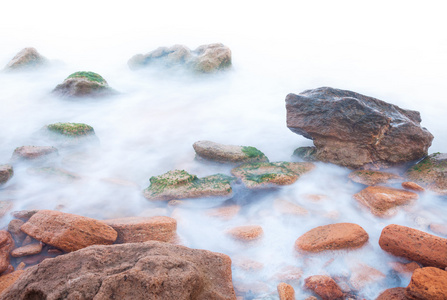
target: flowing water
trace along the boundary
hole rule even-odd
[[[36,208],[55,209],[101,219],[129,216],[167,215],[178,218],[178,233],[184,245],[229,254],[233,259],[233,283],[248,298],[275,298],[279,272],[285,267],[299,267],[303,272],[301,279],[292,281],[298,300],[311,294],[302,289],[303,279],[311,275],[326,274],[346,279],[360,262],[381,271],[387,277],[362,286],[358,294],[366,299],[374,299],[384,288],[407,285],[410,277],[392,272],[388,262],[402,261],[383,252],[377,243],[381,231],[387,224],[399,224],[428,231],[429,222],[447,223],[446,201],[430,193],[423,194],[415,205],[388,219],[377,218],[361,208],[351,197],[364,187],[348,181],[349,170],[318,162],[317,168],[293,185],[270,191],[250,193],[240,189],[231,201],[243,207],[237,216],[227,221],[207,215],[209,209],[224,204],[221,200],[192,201],[174,208],[142,198],[141,191],[149,185],[149,177],[175,169],[183,169],[200,177],[217,173],[229,174],[231,168],[196,161],[192,144],[199,140],[209,140],[225,144],[256,146],[273,161],[290,161],[294,148],[312,145],[311,141],[292,133],[286,126],[285,95],[323,86],[347,89],[421,112],[422,123],[435,137],[429,152],[445,152],[447,148],[445,85],[447,81],[447,50],[446,23],[439,0],[424,5],[409,1],[378,1],[368,4],[352,1],[277,2],[267,5],[252,1],[228,1],[214,5],[205,1],[180,1],[152,4],[129,1],[123,3],[81,0],[69,5],[55,1],[8,3],[0,22],[0,65],[5,65],[22,48],[32,46],[53,62],[50,68],[35,71],[0,74],[0,164],[8,163],[15,148],[24,145],[49,145],[37,135],[44,125],[57,122],[81,122],[93,126],[100,143],[87,149],[59,149],[59,157],[50,164],[76,174],[80,178],[75,180],[39,176],[30,172],[27,164],[15,164],[15,176],[0,191],[0,200],[13,200],[13,210]],[[233,65],[232,70],[208,76],[154,69],[130,71],[126,61],[135,54],[148,52],[160,46],[183,44],[191,48],[214,42],[222,42],[232,49]],[[319,255],[299,256],[294,249],[294,241],[311,228],[337,222],[352,222],[361,225],[370,235],[369,243],[361,249]],[[71,73],[81,70],[98,72],[121,94],[112,98],[75,100],[60,99],[49,93]],[[263,240],[246,245],[231,240],[225,233],[228,228],[248,224],[262,225],[264,232]],[[286,198],[310,211],[306,216],[283,215],[273,208],[273,200]],[[262,263],[262,267],[244,268],[250,260]],[[310,201],[308,195],[325,195],[320,201]],[[5,226],[11,218],[4,215],[0,225]]]

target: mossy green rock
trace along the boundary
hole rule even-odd
[[[65,79],[63,83],[57,85],[53,92],[54,93],[60,96],[67,97],[96,97],[109,96],[117,93],[111,88],[110,88],[107,82],[103,77],[96,73],[88,71],[80,71],[74,73],[70,75]]]
[[[0,165],[0,185],[5,183],[9,180],[10,180],[14,173],[13,171],[13,167],[10,165]]]
[[[447,153],[435,153],[428,156],[418,163],[408,169],[405,174],[406,178],[421,185],[426,188],[440,194],[447,195]]]
[[[244,146],[226,145],[217,143],[210,141],[198,141],[193,144],[193,147],[197,155],[197,157],[205,159],[222,163],[230,163],[235,164],[239,163],[260,162],[268,162],[268,158],[260,151],[257,148],[249,146]]]
[[[233,177],[220,174],[199,178],[195,175],[190,174],[183,170],[173,170],[164,174],[150,178],[150,186],[142,192],[145,197],[150,200],[158,200],[167,201],[175,199],[199,198],[208,197],[228,197],[232,195],[231,183],[234,179]]]
[[[80,123],[54,123],[56,124],[51,124],[46,126],[46,127],[50,132],[62,135],[62,136],[74,138],[79,137],[94,135],[95,133],[93,127],[90,126],[86,124]]]
[[[231,173],[235,176],[241,179],[247,188],[254,189],[270,188],[276,186],[292,184],[298,180],[300,176],[312,170],[316,166],[309,162],[275,162],[273,163],[263,162],[255,163],[244,164],[231,170]]]
[[[317,151],[316,147],[312,146],[308,147],[300,147],[294,150],[293,155],[305,161],[313,162],[317,161],[316,157]]]

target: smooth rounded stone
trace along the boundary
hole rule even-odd
[[[299,158],[305,161],[312,162],[318,161],[317,160],[315,156],[316,156],[317,151],[316,147],[313,146],[309,147],[300,147],[294,150],[293,155],[294,156]]]
[[[275,210],[276,211],[282,214],[299,216],[303,216],[308,214],[308,211],[304,208],[292,202],[278,198],[274,200],[273,206]]]
[[[231,183],[235,178],[221,174],[218,174],[200,178],[195,175],[192,175],[183,170],[174,170],[158,176],[154,176],[150,178],[150,186],[146,189],[143,192],[144,197],[150,200],[156,200],[167,201],[175,199],[214,197],[228,198],[231,197],[232,193]]]
[[[309,277],[305,279],[304,283],[304,287],[311,290],[320,297],[324,300],[336,300],[341,299],[344,295],[341,289],[337,284],[331,277],[324,275],[315,275]]]
[[[11,165],[0,165],[0,185],[4,184],[5,183],[11,179],[14,173],[13,168]]]
[[[227,231],[227,234],[233,238],[237,240],[244,241],[253,241],[262,238],[264,232],[263,231],[262,227],[258,225],[248,225],[244,226],[241,226],[235,227]]]
[[[58,123],[50,124],[45,127],[48,131],[57,135],[69,138],[80,138],[95,135],[94,128],[89,125],[82,123],[78,123],[60,122]]]
[[[198,299],[235,300],[236,298],[232,283],[231,260],[227,255],[204,250],[200,250],[153,241],[142,243],[134,243],[105,246],[93,246],[43,261],[39,265],[26,269],[18,281],[1,296],[5,299],[97,299],[131,299],[135,300],[152,299],[176,300],[181,299]]]
[[[438,237],[415,229],[403,226],[392,224],[387,226],[383,229],[379,240],[379,244],[382,249],[393,255],[406,258],[406,259],[417,262],[425,266],[431,266],[441,268],[447,268],[447,257],[446,253],[447,245],[447,239]]]
[[[0,276],[0,297],[1,295],[1,294],[18,280],[18,278],[25,272],[22,270],[17,270],[13,272],[6,275]],[[5,299],[7,298],[3,298],[1,299]]]
[[[239,212],[242,206],[234,204],[236,205],[229,205],[211,209],[208,210],[207,213],[208,216],[219,218],[225,220],[229,220],[236,216]]]
[[[367,286],[377,282],[385,279],[387,276],[378,270],[367,265],[362,263],[359,263],[354,266],[351,269],[352,272],[349,281],[350,285],[356,290],[359,291]]]
[[[351,223],[337,223],[317,227],[307,232],[297,239],[295,243],[295,247],[297,251],[319,252],[328,250],[351,249],[358,248],[362,246],[368,241],[369,237],[365,230],[359,225]]]
[[[425,190],[425,189],[416,183],[408,181],[401,183],[401,186],[405,189],[417,192],[424,192]]]
[[[102,222],[94,219],[67,213],[57,211],[45,210],[38,210],[21,228],[21,230],[37,240],[60,249],[66,252],[71,252],[93,245],[100,244],[105,245],[114,243],[117,238],[117,233],[114,229]]]
[[[193,144],[193,147],[198,157],[217,162],[224,163],[230,163],[235,164],[240,163],[263,162],[268,162],[267,157],[260,151],[254,147],[249,146],[245,146],[227,145],[217,143],[210,141],[198,141]]]
[[[292,286],[286,283],[280,283],[279,285],[278,283],[277,289],[279,297],[280,300],[295,300],[295,292]]]
[[[9,232],[2,230],[0,230],[0,274],[7,270],[10,264],[10,260],[9,255],[11,251],[15,248],[15,244],[13,239]]]
[[[12,158],[13,161],[18,160],[32,160],[41,158],[45,157],[56,156],[58,155],[58,151],[55,147],[49,146],[23,146],[15,149],[13,153]]]
[[[126,243],[143,242],[151,240],[166,242],[172,242],[176,237],[177,221],[172,218],[164,216],[157,216],[153,217],[131,217],[107,220],[102,221],[113,228],[118,234],[118,236],[115,243]]]
[[[348,176],[348,178],[355,182],[370,186],[377,185],[381,184],[394,183],[402,179],[401,177],[395,174],[390,173],[386,172],[366,170],[359,170],[351,172]]]
[[[447,237],[447,224],[445,224],[433,223],[429,225],[429,229],[434,233],[438,235],[444,236]]]
[[[421,267],[418,263],[414,262],[409,263],[391,262],[389,264],[393,270],[401,274],[407,275],[411,275],[416,269],[421,268]]]
[[[23,241],[27,236],[25,233],[20,230],[20,228],[25,222],[19,219],[13,219],[9,222],[7,231],[10,233],[14,240],[17,245],[21,245]]]
[[[431,267],[426,267],[415,270],[412,276],[409,284],[406,289],[406,297],[409,299],[413,299],[418,300],[422,299],[427,300],[447,300],[447,272],[443,270],[437,268]]]
[[[410,168],[405,172],[405,176],[410,180],[430,190],[443,195],[447,195],[447,153],[435,153],[428,156],[421,161]]]
[[[98,74],[93,72],[79,71],[81,72],[76,72],[68,76],[64,81],[64,82],[56,86],[52,92],[52,93],[62,97],[78,98],[83,97],[101,97],[110,96],[118,93],[112,89],[104,78]]]
[[[40,243],[33,243],[25,246],[20,247],[13,250],[10,254],[13,257],[19,257],[32,255],[40,253],[42,250],[42,244]]]
[[[214,43],[200,46],[192,52],[195,56],[192,62],[192,68],[196,71],[202,73],[210,73],[230,68],[231,66],[231,50],[223,44],[219,43]]]
[[[245,186],[250,189],[257,189],[270,188],[275,186],[288,185],[292,184],[298,180],[302,175],[314,169],[315,165],[311,163],[307,162],[302,163],[298,162],[275,162],[273,163],[263,162],[251,163],[242,165],[232,169],[231,173],[235,176],[241,179]]]
[[[405,288],[403,287],[398,287],[394,288],[391,288],[384,291],[375,299],[377,300],[408,300],[408,299],[405,295]]]
[[[380,186],[370,186],[357,193],[353,196],[358,202],[365,206],[370,210],[373,215],[380,217],[391,217],[397,213],[397,207],[408,204],[416,200],[420,197],[416,193],[404,190]]]
[[[287,126],[291,131],[312,140],[317,150],[315,157],[319,161],[332,163],[354,169],[371,166],[377,168],[391,166],[414,161],[422,158],[426,155],[434,136],[420,125],[421,120],[420,113],[416,111],[407,110],[380,100],[350,91],[324,87],[311,90],[307,90],[299,94],[290,94],[286,96]]]
[[[7,70],[25,70],[32,69],[44,66],[48,64],[48,60],[44,57],[38,53],[37,49],[30,47],[22,49],[20,52],[19,51],[16,55],[7,65],[5,68]]]

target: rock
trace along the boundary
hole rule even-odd
[[[0,185],[1,185],[5,183],[10,180],[14,173],[13,171],[13,167],[10,165],[0,165]]]
[[[79,71],[81,72],[76,72],[68,76],[64,81],[64,82],[56,86],[52,92],[52,93],[62,97],[70,97],[74,98],[85,97],[102,97],[109,96],[117,94],[108,84],[106,80],[98,74],[93,72]]]
[[[409,190],[417,192],[424,192],[425,190],[424,188],[417,184],[413,182],[404,182],[401,184],[403,188]]]
[[[34,243],[24,246],[14,249],[11,253],[11,256],[14,257],[19,257],[32,255],[40,253],[42,250],[42,244],[40,243]]]
[[[317,152],[317,151],[316,147],[312,147],[314,146],[310,147],[300,147],[294,150],[293,155],[294,156],[299,158],[305,161],[312,162],[318,161],[317,160],[315,156]]]
[[[103,222],[113,228],[118,234],[116,241],[116,243],[126,243],[143,242],[151,240],[166,242],[171,242],[175,240],[176,236],[177,221],[172,218],[164,216],[158,216],[154,217],[132,217],[116,219],[106,220]]]
[[[20,228],[25,222],[21,220],[17,219],[13,219],[9,222],[7,231],[10,233],[14,240],[17,245],[21,245],[24,239],[27,237],[26,234],[21,231]]]
[[[433,267],[427,267],[415,270],[412,276],[409,284],[406,289],[406,298],[411,299],[438,300],[447,300],[447,272]]]
[[[272,280],[276,281],[280,281],[291,284],[294,284],[299,281],[303,274],[303,272],[301,268],[294,266],[290,265],[282,268],[276,273],[273,276]]]
[[[378,171],[364,170],[358,170],[350,173],[348,176],[352,181],[366,185],[370,186],[389,183],[393,183],[402,178],[397,175],[391,173]]]
[[[366,287],[366,286],[371,285],[374,283],[385,279],[387,276],[378,270],[367,265],[362,263],[358,263],[353,267],[351,268],[352,272],[351,276],[349,281],[351,286],[356,290],[359,291]]]
[[[203,250],[190,249],[182,246],[177,246],[165,243],[152,241],[143,243],[135,243],[105,246],[94,246],[44,261],[37,266],[27,268],[17,282],[1,295],[5,299],[99,299],[162,299],[166,300],[189,299],[203,300],[208,299],[236,299],[232,283],[231,268],[231,259],[226,255]]]
[[[300,176],[314,169],[315,165],[307,162],[304,163],[280,162],[271,163],[265,162],[244,164],[231,170],[231,173],[235,176],[241,179],[244,184],[247,188],[254,189],[270,188],[279,185],[288,185],[297,181]]]
[[[414,161],[423,158],[431,144],[433,137],[426,129],[420,126],[421,119],[419,112],[402,109],[396,106],[377,99],[365,96],[354,92],[326,87],[304,91],[298,95],[290,94],[286,96],[287,122],[288,128],[294,132],[312,140],[317,149],[316,160],[332,163],[354,169],[370,166],[377,167],[386,167]]]
[[[213,142],[209,141],[198,141],[193,144],[193,147],[198,157],[217,162],[224,163],[231,163],[235,164],[240,163],[263,162],[268,162],[267,157],[260,151],[254,147],[248,146],[244,146],[226,145]]]
[[[26,210],[16,211],[12,212],[12,216],[18,219],[24,220],[26,221],[30,219],[33,215],[39,211],[39,210],[34,209],[32,210]]]
[[[45,128],[50,132],[58,135],[61,136],[69,138],[80,138],[95,135],[94,128],[89,125],[81,123],[56,123],[48,125]]]
[[[214,72],[218,70],[222,70],[231,67],[231,53],[230,49],[222,44],[216,43],[214,44],[204,45],[200,46],[193,51],[193,54],[197,55],[192,64],[194,70],[203,73],[209,73]]]
[[[18,279],[24,272],[23,270],[17,270],[17,271],[10,273],[6,275],[0,276],[0,297],[2,297],[2,292],[15,283]],[[7,298],[3,298],[1,299],[5,299]]]
[[[421,268],[416,262],[406,263],[406,264],[398,262],[391,262],[390,265],[393,270],[401,274],[407,275],[411,275],[416,269]]]
[[[158,200],[167,201],[175,199],[197,198],[208,197],[230,197],[232,194],[231,182],[234,181],[232,177],[221,174],[212,175],[207,177],[199,178],[195,175],[192,175],[183,170],[173,170],[161,175],[152,177],[150,179],[150,186],[142,192],[145,197],[150,200]]]
[[[6,270],[7,270],[10,264],[10,262],[9,253],[13,250],[15,246],[14,241],[8,231],[0,230],[0,273],[2,273]]]
[[[355,194],[354,197],[358,202],[370,209],[371,213],[377,216],[382,217],[389,217],[395,215],[397,212],[397,207],[403,205],[408,204],[415,200],[419,198],[418,194],[409,191],[398,189],[380,186],[370,186]]]
[[[277,290],[279,295],[279,299],[282,300],[295,300],[295,292],[292,286],[286,283],[280,283],[279,285],[278,283]]]
[[[282,214],[292,215],[299,216],[303,216],[308,214],[308,211],[304,208],[292,202],[285,200],[277,198],[278,199],[275,199],[273,204],[275,211],[276,211]]]
[[[429,225],[429,229],[434,233],[438,235],[445,236],[447,237],[447,224],[443,224],[433,223]]]
[[[408,179],[417,183],[428,189],[441,194],[447,195],[447,153],[434,153],[424,159],[407,170],[405,174]]]
[[[309,277],[305,279],[305,288],[310,289],[324,300],[331,300],[342,299],[343,293],[339,286],[337,284],[331,277],[323,275],[315,275]]]
[[[336,223],[317,227],[307,232],[297,239],[295,243],[295,249],[298,251],[319,252],[327,250],[352,249],[361,247],[368,241],[369,237],[365,230],[359,225],[351,223]]]
[[[447,239],[442,238],[411,228],[398,225],[392,224],[387,226],[383,229],[379,240],[379,244],[382,249],[394,255],[406,258],[412,261],[415,261],[425,266],[431,266],[441,268],[447,268],[447,257],[446,253],[447,245]]]
[[[264,264],[260,262],[250,259],[246,257],[232,257],[232,264],[234,268],[236,268],[249,272],[257,272],[261,271],[264,267]]]
[[[129,67],[132,69],[137,69],[146,66],[157,65],[155,66],[172,67],[185,66],[191,62],[192,56],[191,50],[185,46],[181,45],[175,45],[169,48],[167,47],[160,47],[144,55],[138,54],[132,57],[128,62]]]
[[[54,156],[58,155],[58,151],[56,148],[49,146],[23,146],[15,149],[12,156],[12,160],[28,160],[39,159],[45,157]]]
[[[72,214],[48,210],[38,210],[20,229],[30,236],[44,243],[55,247],[67,252],[75,251],[93,245],[101,244],[104,245],[111,244],[117,239],[117,232],[112,228],[104,223],[97,220]]]
[[[23,262],[21,262],[17,265],[16,270],[24,270],[26,268],[26,264]]]
[[[21,70],[32,69],[44,66],[48,64],[48,60],[44,57],[39,54],[35,48],[30,47],[23,49],[9,62],[5,68],[7,70]]]
[[[239,212],[241,208],[241,206],[237,205],[227,205],[221,207],[210,209],[208,210],[207,215],[212,217],[216,217],[225,220],[229,220],[236,216]]]
[[[406,298],[405,293],[405,288],[401,287],[397,287],[395,288],[391,288],[386,290],[380,294],[376,300],[406,300],[409,298]]]
[[[231,236],[233,238],[242,241],[251,241],[260,239],[263,235],[263,230],[261,226],[257,225],[247,225],[245,226],[241,226],[235,227],[227,231],[227,234]]]
[[[0,201],[0,218],[4,216],[11,210],[14,205],[13,205],[12,201]]]

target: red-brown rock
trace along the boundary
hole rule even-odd
[[[277,290],[279,295],[279,299],[282,300],[295,300],[295,292],[292,286],[286,283],[280,283],[279,285],[278,283]]]
[[[119,299],[141,300],[146,299],[160,299],[167,300],[190,299],[205,300],[209,299],[222,300],[236,300],[232,283],[231,260],[227,255],[154,241],[149,242],[121,244],[106,246],[101,245],[93,246],[51,259],[45,260],[37,266],[26,269],[21,277],[2,295],[3,299],[13,300],[32,299],[94,299],[98,300]]]
[[[392,173],[378,171],[366,170],[358,170],[351,172],[348,176],[352,181],[366,185],[370,186],[395,182],[401,178],[397,175]]]
[[[31,217],[21,228],[23,232],[38,240],[67,252],[75,251],[92,245],[99,244],[105,245],[113,243],[117,237],[117,233],[114,229],[102,222],[97,220],[72,214],[48,210],[40,210]]]
[[[14,257],[19,257],[37,254],[41,252],[42,250],[42,244],[40,243],[34,243],[24,246],[14,249],[11,253],[11,256]]]
[[[349,281],[352,287],[356,290],[362,290],[364,287],[385,279],[386,275],[376,269],[362,263],[360,263],[355,265],[355,266],[351,268],[352,272],[351,276]]]
[[[401,287],[396,287],[398,288],[391,288],[386,290],[380,294],[376,300],[405,300],[409,299],[405,296],[405,288]]]
[[[408,181],[406,182],[404,182],[401,184],[404,189],[411,190],[417,192],[424,192],[425,190],[425,189],[416,183]]]
[[[305,279],[305,288],[310,289],[313,291],[324,300],[331,300],[342,299],[343,293],[341,289],[337,284],[331,277],[324,275],[315,275],[309,277]]]
[[[354,195],[354,198],[362,204],[370,209],[371,213],[377,216],[382,217],[389,217],[393,215],[397,212],[395,207],[402,205],[407,204],[414,200],[418,199],[418,195],[415,193],[409,191],[398,189],[380,186],[371,186],[364,189],[358,193]]]
[[[307,232],[296,240],[295,245],[296,250],[301,251],[318,252],[328,250],[349,249],[358,248],[364,245],[368,241],[369,237],[365,230],[359,225],[351,223],[336,223],[317,227]]]
[[[25,233],[20,230],[20,228],[25,222],[19,219],[13,219],[9,222],[8,227],[8,232],[10,233],[14,240],[16,244],[20,245],[27,236]]]
[[[392,224],[387,226],[383,229],[379,240],[379,244],[382,249],[396,256],[404,257],[408,259],[423,264],[421,265],[443,268],[447,267],[447,239],[442,238],[411,228],[398,225]]]
[[[251,241],[256,240],[262,237],[263,233],[263,230],[261,226],[257,225],[248,225],[244,226],[241,226],[233,228],[227,231],[228,234],[235,239],[243,241]]]
[[[447,272],[433,267],[427,267],[425,268],[418,269],[414,272],[409,284],[406,289],[406,295],[408,299],[421,300],[447,300]]]
[[[118,238],[116,239],[116,243],[124,243],[143,242],[153,240],[164,242],[171,242],[175,239],[176,235],[177,221],[172,218],[164,216],[159,216],[155,217],[133,217],[116,219],[106,220],[104,222],[115,230],[118,234]]]
[[[10,273],[6,275],[0,276],[0,297],[2,297],[1,293],[5,290],[10,286],[15,283],[20,276],[21,275],[22,275],[24,271],[22,270],[17,270],[17,271]],[[5,299],[7,298],[3,298],[1,299]]]
[[[8,268],[10,264],[9,254],[15,246],[14,240],[13,239],[9,232],[3,230],[1,231],[0,232],[0,273],[1,273],[8,269]]]
[[[15,149],[12,158],[14,160],[18,160],[23,159],[30,160],[37,159],[54,155],[55,157],[58,153],[58,150],[55,148],[51,146],[23,146]]]
[[[407,264],[402,263],[398,262],[393,262],[391,263],[390,264],[391,268],[395,271],[402,274],[411,275],[416,269],[421,268],[416,262],[407,263]]]

